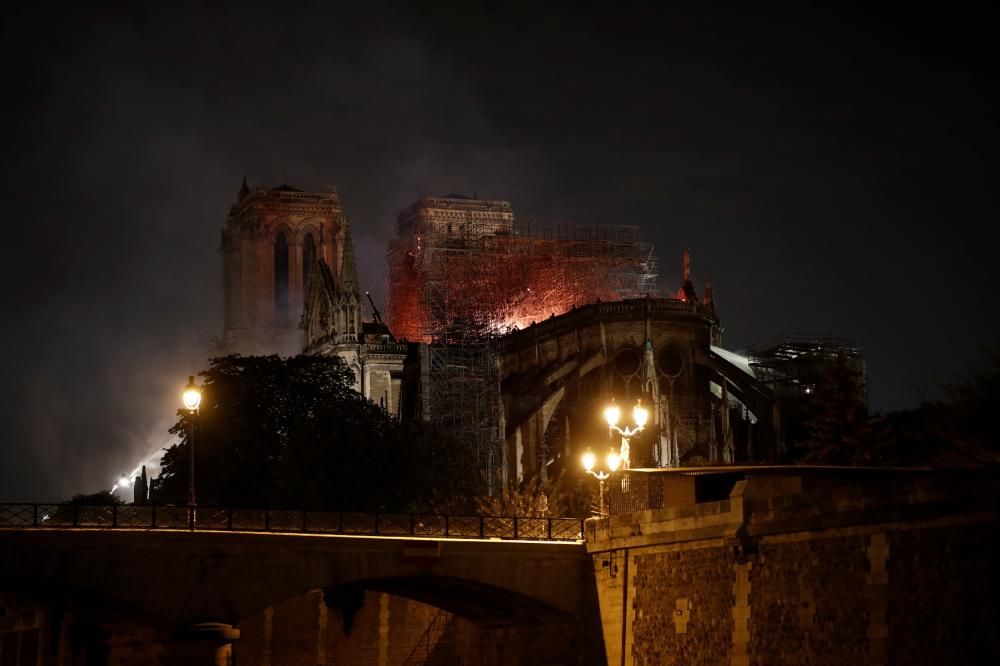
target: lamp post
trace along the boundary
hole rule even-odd
[[[191,530],[195,529],[196,521],[195,478],[194,449],[194,421],[199,409],[202,395],[201,388],[194,383],[194,376],[189,376],[189,381],[182,395],[182,403],[189,413],[188,422],[189,426],[188,437],[189,459],[189,477],[188,500],[189,525]]]
[[[599,480],[599,510],[598,514],[601,516],[606,515],[604,511],[604,483],[610,476],[612,472],[617,471],[621,462],[619,455],[611,449],[607,455],[605,461],[609,471],[600,470],[595,472],[596,457],[589,447],[582,457],[582,462],[586,472]]]
[[[637,400],[632,412],[632,417],[635,424],[634,429],[627,426],[623,429],[617,425],[621,417],[621,413],[619,408],[612,398],[612,403],[604,411],[604,416],[609,426],[609,436],[613,430],[621,435],[622,440],[619,452],[622,468],[629,469],[630,465],[630,448],[629,439],[643,430],[648,420],[649,412],[642,406],[641,399]]]

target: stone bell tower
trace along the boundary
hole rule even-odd
[[[300,323],[310,277],[318,261],[322,260],[338,280],[357,284],[356,268],[349,257],[345,267],[345,249],[350,240],[346,221],[337,192],[306,192],[287,185],[274,188],[259,187],[249,188],[244,177],[236,203],[232,205],[221,235],[224,305],[224,329],[215,351],[220,354],[264,355],[269,354],[292,355],[302,353],[304,341]]]

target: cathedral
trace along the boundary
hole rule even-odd
[[[536,475],[544,478],[578,466],[579,455],[588,448],[605,449],[615,441],[601,415],[607,404],[616,400],[627,410],[639,402],[649,408],[650,422],[632,442],[632,466],[667,467],[780,459],[783,447],[782,390],[807,394],[815,379],[785,362],[787,345],[748,358],[722,348],[722,328],[710,279],[700,295],[695,291],[689,253],[684,253],[678,289],[658,295],[656,257],[634,227],[607,225],[584,227],[534,227],[515,219],[510,202],[482,200],[457,194],[422,198],[400,213],[387,253],[386,319],[360,287],[350,225],[336,190],[310,193],[290,186],[250,188],[244,180],[221,233],[225,325],[215,353],[340,356],[354,374],[356,390],[395,417],[429,420],[453,433],[475,451],[485,476],[510,481]],[[826,359],[829,345],[797,341],[794,358]],[[370,303],[372,321],[363,321],[362,310]]]

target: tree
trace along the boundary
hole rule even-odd
[[[103,490],[94,493],[80,494],[74,495],[71,499],[63,503],[68,505],[89,506],[112,506],[116,505],[120,506],[126,504],[123,500],[109,490]]]
[[[938,385],[938,395],[936,399],[924,401],[917,409],[893,415],[900,434],[899,456],[908,463],[930,465],[938,467],[974,467],[997,466],[1000,462],[1000,422],[993,411],[1000,402],[1000,342],[983,348],[979,360],[953,378]]]
[[[396,511],[420,509],[440,496],[458,496],[478,492],[478,474],[465,447],[425,424],[401,423],[352,389],[354,374],[339,357],[298,356],[289,358],[228,356],[210,359],[210,368],[199,374],[204,378],[200,412],[193,416],[182,409],[170,432],[181,437],[181,442],[165,451],[154,500],[158,502],[187,503],[189,437],[193,425],[197,498],[198,505],[373,511]]]
[[[450,502],[458,511],[472,506],[473,500],[486,492],[485,480],[473,450],[450,433],[445,432],[436,426],[420,421],[403,421],[398,424],[393,436],[392,448],[396,457],[393,465],[388,466],[386,480],[399,490],[400,497],[409,497],[421,508],[438,507]]]
[[[810,394],[804,408],[803,435],[796,443],[798,461],[804,463],[849,465],[884,463],[886,451],[893,439],[885,418],[869,414],[865,398],[862,374],[854,365],[848,354],[838,352]]]
[[[99,492],[76,494],[69,500],[63,502],[51,512],[51,515],[47,514],[40,519],[54,525],[61,525],[74,523],[79,511],[78,507],[106,507],[121,506],[125,504],[123,500],[109,490],[103,490]],[[110,516],[110,510],[107,515]]]
[[[554,479],[543,480],[538,474],[519,482],[512,482],[503,487],[499,493],[489,496],[482,496],[477,499],[475,510],[480,513],[499,516],[554,517],[585,516],[587,513],[592,493],[583,483],[583,479],[566,474],[565,470]]]

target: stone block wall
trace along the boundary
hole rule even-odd
[[[1000,572],[996,555],[1000,541],[996,523],[955,525],[921,530],[891,532],[888,536],[888,598],[887,615],[889,628],[887,644],[889,663],[912,664],[925,663],[929,655],[935,655],[935,664],[967,664],[990,663],[1000,658]]]
[[[232,642],[232,663],[241,666],[315,666],[349,664],[353,666],[402,666],[422,664],[442,666],[547,666],[594,663],[579,644],[578,626],[522,623],[513,625],[477,624],[440,609],[397,596],[374,592],[365,592],[347,630],[343,610],[326,606],[318,589],[270,607],[238,623],[240,638]],[[172,652],[174,632],[118,619],[106,619],[100,628],[89,619],[31,599],[0,595],[0,665],[5,666],[88,666],[93,663],[120,666],[167,666],[213,662],[189,660]]]
[[[398,666],[421,664],[452,666],[467,664],[503,666],[588,663],[576,642],[576,625],[558,626],[536,625],[490,626],[477,624],[435,607],[386,593],[366,592],[346,628],[344,610],[326,607],[321,590],[316,590],[278,604],[240,622],[241,637],[234,645],[235,660],[241,666],[315,666],[341,664],[356,666]]]
[[[343,610],[326,607],[321,590],[317,590],[287,600],[240,622],[241,638],[234,646],[237,662],[242,666],[312,666],[324,664],[349,664],[381,666],[410,663],[449,664],[461,663],[461,657],[469,657],[469,637],[474,633],[470,623],[442,610],[420,603],[382,593],[366,592],[360,606],[346,623]]]
[[[51,622],[47,622],[41,606],[12,594],[0,594],[0,663],[4,666],[19,666],[23,664],[33,666],[37,663],[42,663],[53,658],[53,651],[39,639],[48,632]]]
[[[866,664],[868,649],[869,614],[866,593],[868,569],[865,536],[857,536],[767,541],[761,543],[749,573],[749,653],[756,664],[765,661],[776,666],[799,664]]]
[[[708,666],[725,662],[729,649],[728,640],[732,632],[730,612],[734,604],[734,590],[731,583],[732,564],[721,549],[699,549],[637,555],[632,558],[635,594],[632,605],[632,649],[635,665],[656,665],[670,663]]]
[[[937,484],[932,488],[878,485],[867,492],[863,483],[822,484],[820,497],[810,495],[816,487],[808,483],[740,482],[728,501],[633,514],[588,522],[588,549],[594,560],[608,665],[684,664],[784,665],[803,664],[993,664],[1000,651],[1000,570],[994,562],[1000,516],[996,481],[979,479],[975,483]]]

